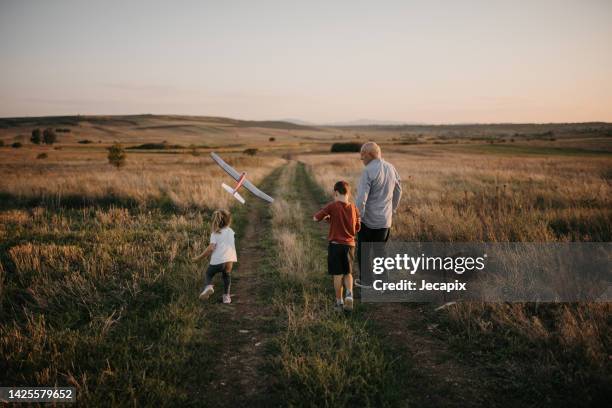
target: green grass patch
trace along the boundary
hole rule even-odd
[[[199,405],[199,400],[193,397],[216,375],[212,370],[199,370],[214,362],[219,340],[208,335],[211,323],[199,304],[195,287],[201,286],[201,272],[188,258],[190,244],[208,235],[207,215],[194,212],[177,217],[160,211],[142,212],[120,208],[104,209],[91,207],[86,209],[38,210],[34,212],[3,212],[3,225],[10,238],[0,245],[1,276],[0,351],[3,357],[0,369],[0,383],[18,386],[76,386],[79,404],[86,406],[125,405],[166,405],[168,401],[181,406]]]

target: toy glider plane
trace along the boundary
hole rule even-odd
[[[215,153],[211,151],[211,156],[216,163],[227,173],[234,179],[237,181],[237,185],[233,188],[222,182],[222,187],[236,199],[243,204],[245,204],[244,198],[238,193],[238,189],[243,186],[253,194],[259,198],[270,203],[274,202],[274,199],[260,190],[246,178],[246,172],[239,173],[232,167],[223,160]]]

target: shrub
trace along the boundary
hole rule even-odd
[[[14,142],[11,146],[14,148],[20,148],[22,147],[22,143],[18,142]]]
[[[57,141],[57,136],[53,129],[49,128],[48,128],[43,131],[43,142],[46,144],[51,145]]]
[[[58,128],[54,130],[58,133],[70,133],[71,131],[70,129],[66,128]]]
[[[40,144],[42,139],[41,134],[41,130],[37,128],[37,129],[32,130],[31,137],[30,139],[33,144]]]
[[[275,137],[270,137],[269,140],[270,142],[274,142],[276,140]]]
[[[256,155],[258,151],[258,149],[254,148],[248,148],[243,151],[243,153],[247,155],[252,156]]]
[[[41,153],[37,155],[37,159],[44,159],[48,158],[48,157],[47,153]]]
[[[4,140],[0,140],[0,147],[3,147],[5,144]]]
[[[192,156],[196,157],[200,156],[200,152],[198,150],[196,145],[192,144],[188,147],[190,148],[190,152]]]
[[[109,163],[117,168],[124,167],[126,160],[126,154],[122,145],[118,143],[114,143],[111,147],[108,148],[109,152],[108,155],[108,159]]]
[[[173,145],[168,144],[165,140],[161,143],[147,143],[135,146],[129,147],[126,149],[138,149],[151,150],[174,149],[181,149],[185,147],[177,144]]]
[[[344,142],[342,143],[336,143],[332,144],[331,148],[331,152],[333,153],[340,152],[360,152],[360,151],[362,144],[358,142]]]
[[[78,143],[81,144],[89,144],[93,143],[92,141],[87,139],[82,139],[84,140],[79,140]]]

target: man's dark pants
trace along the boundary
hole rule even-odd
[[[362,268],[362,256],[368,256],[367,262],[370,266],[372,264],[371,260],[374,256],[371,243],[380,242],[386,243],[388,241],[390,233],[390,228],[373,229],[368,227],[362,223],[360,231],[358,233],[357,258],[358,258],[360,274],[360,283],[367,285],[372,285],[372,272],[367,270],[371,268],[365,269],[366,274]],[[376,256],[384,256],[384,254],[376,254]]]

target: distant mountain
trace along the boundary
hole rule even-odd
[[[137,130],[188,127],[192,128],[204,126],[219,126],[218,130],[222,131],[231,128],[262,128],[292,130],[320,130],[310,124],[304,124],[288,121],[262,120],[244,120],[222,117],[204,116],[176,115],[136,114],[134,115],[82,115],[60,116],[28,117],[0,118],[0,129],[22,126],[26,127],[63,126],[80,126],[84,124],[90,124],[101,126],[132,128]]]
[[[336,126],[340,127],[363,126],[390,126],[413,125],[422,125],[425,123],[415,122],[391,121],[369,119],[360,119],[351,121],[331,122],[310,122],[299,119],[289,118],[285,118],[283,119],[279,119],[279,121],[292,123],[303,126]]]
[[[305,126],[316,126],[318,125],[314,123],[298,119],[290,118],[285,118],[277,120],[280,122],[286,122],[298,125]]]

